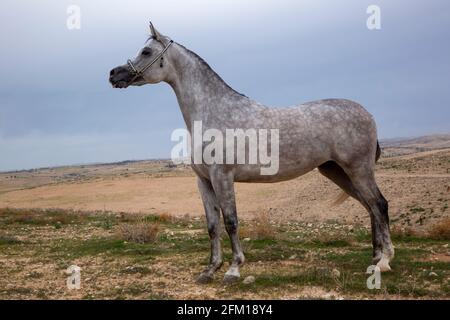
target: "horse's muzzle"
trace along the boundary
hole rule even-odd
[[[114,88],[126,88],[130,85],[132,80],[133,80],[134,76],[126,67],[120,66],[115,68],[110,71],[109,81]]]

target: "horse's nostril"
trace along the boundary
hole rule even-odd
[[[115,73],[115,69],[112,69],[110,72],[110,76],[113,76]]]

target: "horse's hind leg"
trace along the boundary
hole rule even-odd
[[[351,180],[357,198],[368,211],[370,215],[372,231],[373,255],[373,262],[377,264],[381,271],[389,271],[390,269],[389,262],[394,258],[394,248],[391,241],[389,228],[388,203],[380,191],[375,181],[373,170],[368,170],[366,166],[362,166],[358,168],[347,169],[348,175]]]
[[[390,269],[389,264],[389,260],[393,258],[393,248],[390,240],[389,229],[388,206],[387,202],[379,190],[374,179],[372,174],[370,175],[365,174],[361,175],[353,175],[353,179],[357,185],[355,185],[345,171],[334,161],[329,161],[319,166],[320,173],[330,179],[348,194],[363,204],[370,214],[372,229],[373,256],[374,262],[379,264],[381,270],[385,271]],[[387,250],[382,249],[387,247]]]
[[[211,243],[211,250],[210,263],[206,269],[201,273],[197,279],[197,283],[208,283],[212,281],[215,270],[216,272],[222,265],[222,254],[220,240],[220,207],[210,181],[199,177],[198,180],[198,185],[203,203],[207,221],[207,227]]]
[[[329,161],[324,163],[318,167],[320,173],[332,181],[337,185],[347,194],[358,200],[354,187],[350,179],[346,173],[335,161]]]

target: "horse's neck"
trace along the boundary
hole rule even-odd
[[[228,101],[244,100],[248,98],[239,94],[230,87],[203,61],[197,56],[180,45],[176,45],[176,56],[174,61],[175,75],[168,82],[172,87],[177,97],[184,120],[189,131],[190,131],[194,121],[206,121],[216,114],[220,114],[223,109],[231,107]]]

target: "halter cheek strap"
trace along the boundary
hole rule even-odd
[[[140,70],[137,69],[130,59],[127,60],[127,63],[131,70],[131,71],[134,75],[134,77],[131,82],[135,79],[140,76],[149,68],[159,60],[161,60],[160,65],[161,68],[163,65],[163,55],[169,48],[173,43],[173,40],[170,40],[169,42],[164,48],[151,62],[146,65]]]

